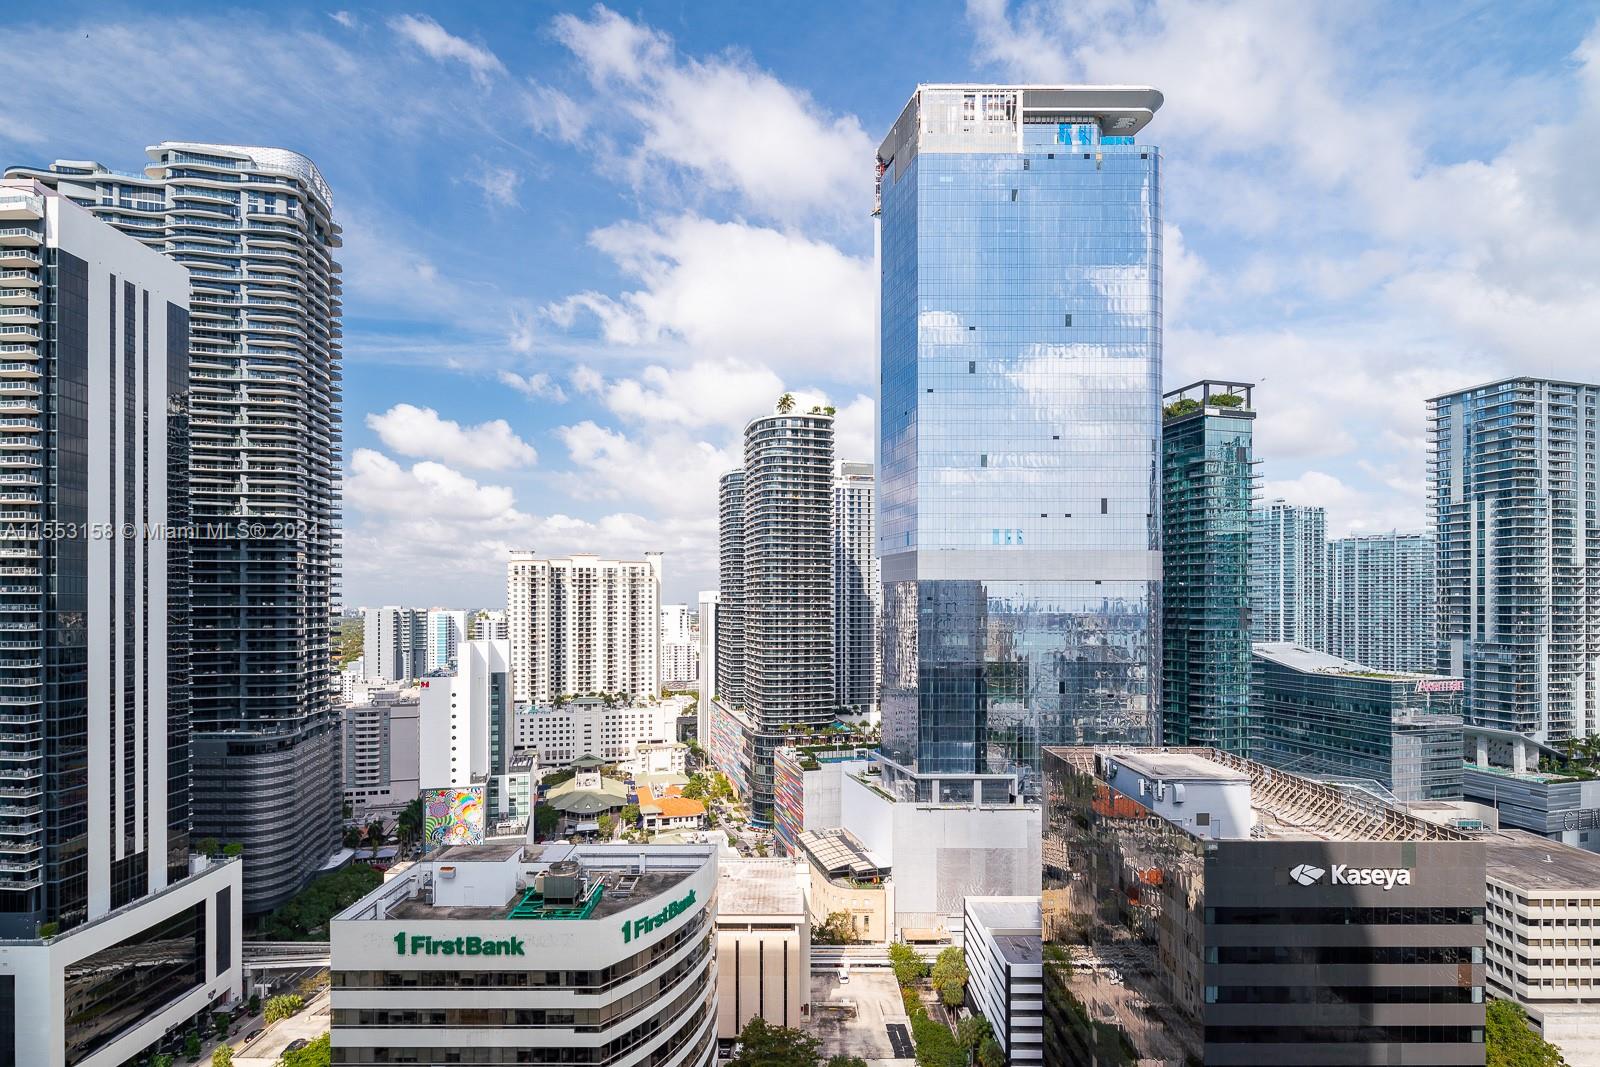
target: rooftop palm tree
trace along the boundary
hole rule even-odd
[[[785,392],[779,399],[776,406],[778,413],[786,414],[793,410],[795,403],[795,399],[792,394]]]

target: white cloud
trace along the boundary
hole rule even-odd
[[[874,146],[854,115],[830,115],[805,92],[785,84],[741,56],[730,54],[704,60],[678,56],[668,36],[598,5],[587,19],[568,14],[555,19],[555,34],[579,59],[592,83],[604,92],[601,108],[589,117],[594,122],[619,114],[627,120],[618,146],[627,149],[636,186],[654,186],[672,168],[688,172],[691,188],[733,193],[750,209],[788,220],[816,213],[835,215],[868,210],[869,185],[866,177]]]
[[[544,312],[555,324],[571,327],[584,312],[597,318],[604,341],[613,346],[655,348],[680,346],[698,357],[739,361],[756,358],[781,373],[801,373],[857,383],[875,378],[873,300],[877,278],[871,259],[848,256],[832,245],[802,236],[736,222],[717,222],[693,215],[680,215],[650,224],[621,223],[593,232],[590,242],[643,287],[614,297],[590,290],[545,306]]]
[[[632,423],[675,423],[686,427],[737,426],[768,409],[783,392],[782,380],[769,368],[727,361],[700,360],[686,367],[671,369],[656,364],[643,369],[636,378],[621,378],[592,389],[603,394],[607,408]]]
[[[1264,482],[1262,498],[1268,500],[1280,498],[1297,505],[1325,507],[1327,514],[1327,533],[1330,538],[1391,531],[1411,532],[1425,529],[1425,511],[1420,494],[1399,492],[1377,494],[1351,486],[1337,477],[1318,470],[1309,470],[1292,479]]]
[[[486,48],[449,33],[434,19],[426,15],[401,15],[389,20],[390,29],[432,58],[441,61],[457,61],[467,66],[475,80],[485,84],[490,75],[505,73],[505,67],[496,55]]]
[[[427,457],[481,470],[505,470],[534,465],[537,458],[535,450],[513,432],[506,420],[497,419],[466,427],[454,421],[441,418],[433,409],[402,403],[383,413],[371,413],[366,418],[366,423],[388,447],[403,455]]]
[[[556,403],[564,403],[567,397],[560,385],[553,380],[549,374],[543,372],[527,375],[507,370],[501,370],[498,374],[499,381],[530,399],[549,400]]]
[[[664,514],[683,517],[715,515],[717,477],[742,463],[742,451],[733,436],[721,447],[676,427],[659,428],[641,436],[632,436],[589,420],[555,431],[566,447],[575,472],[566,479],[566,488],[575,498],[618,502],[630,510],[647,507]]]
[[[337,23],[347,29],[354,29],[358,24],[354,15],[350,12],[346,10],[340,10],[329,13],[329,17]]]
[[[589,126],[589,117],[580,104],[569,95],[553,87],[532,83],[523,97],[524,114],[529,124],[535,131],[568,143],[576,143]]]
[[[492,207],[516,206],[518,202],[517,191],[523,180],[523,175],[514,168],[479,162],[478,168],[466,176],[465,180],[481,189],[488,204]]]
[[[425,510],[476,522],[514,522],[522,517],[515,511],[513,490],[503,486],[482,485],[441,462],[423,461],[406,468],[379,452],[365,448],[354,451],[345,483],[345,498],[363,511],[385,514],[407,514]]]

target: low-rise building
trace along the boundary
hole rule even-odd
[[[683,797],[680,788],[673,786],[655,790],[647,785],[638,787],[637,794],[641,829],[650,834],[699,829],[705,826],[706,810],[702,801]]]
[[[1486,836],[1486,982],[1492,995],[1520,1002],[1547,1039],[1561,1046],[1571,1064],[1600,1062],[1600,856],[1522,831],[1504,831]]]
[[[717,849],[707,846],[543,845],[495,842],[448,848],[402,872],[331,920],[332,1042],[334,1063],[516,1063],[672,1067],[708,1067],[715,1053],[717,969],[713,922],[717,883]]]
[[[675,776],[681,778],[687,774],[687,744],[673,740],[641,742],[637,745],[633,754],[621,762],[619,769],[636,778],[647,776]]]
[[[774,755],[774,829],[778,846],[789,856],[799,856],[799,837],[802,831],[821,831],[839,827],[842,823],[841,797],[844,777],[849,774],[865,773],[871,766],[877,749],[863,746],[822,745],[818,746],[779,748]]]
[[[805,831],[800,835],[797,855],[806,862],[810,913],[814,925],[824,925],[835,913],[847,916],[856,941],[870,943],[886,943],[893,932],[894,888],[889,879],[889,870],[881,865],[849,831],[839,828],[819,831]]]
[[[969,897],[965,900],[963,925],[965,958],[969,974],[967,986],[968,998],[989,1022],[1012,1067],[1043,1063],[1043,976],[1040,897]]]
[[[344,798],[356,812],[401,807],[416,799],[420,791],[421,705],[417,690],[376,690],[368,693],[366,702],[347,704],[341,709],[343,733]]]
[[[515,714],[515,748],[535,750],[542,766],[559,771],[584,755],[615,763],[634,758],[641,744],[675,742],[677,714],[688,702],[681,698],[634,704],[619,704],[596,697],[578,697],[559,706],[520,707]]]
[[[1253,649],[1251,758],[1307,776],[1373,780],[1402,802],[1457,798],[1462,795],[1461,740],[1462,679],[1397,671],[1382,671],[1289,642],[1257,643]]]
[[[1566,759],[1564,752],[1512,731],[1470,725],[1465,728],[1463,790],[1466,798],[1498,809],[1502,827],[1524,830],[1548,839],[1594,852],[1600,852],[1600,777]]]
[[[775,1026],[798,1027],[807,1018],[810,1002],[810,920],[805,899],[806,875],[803,865],[784,859],[743,859],[724,862],[720,865],[717,915],[718,1039],[732,1042],[751,1019],[758,1017]]]
[[[1120,1031],[1126,1057],[1153,1064],[1278,1065],[1376,1063],[1482,1064],[1484,1059],[1485,844],[1466,832],[1419,820],[1358,791],[1341,790],[1215,749],[1046,748],[1043,925],[1045,948],[1045,1062],[1089,1062],[1109,1030]]]

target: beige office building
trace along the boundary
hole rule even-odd
[[[805,868],[786,858],[726,861],[719,867],[718,904],[716,917],[718,1002],[717,1037],[731,1041],[751,1019],[759,1016],[772,1025],[798,1027],[810,1013],[810,924],[806,909]]]

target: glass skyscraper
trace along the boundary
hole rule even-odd
[[[1158,472],[1161,359],[1160,150],[1134,141],[1163,100],[1152,88],[967,85],[919,85],[878,152],[881,259],[881,380],[878,541],[884,591],[883,742],[884,783],[901,797],[950,802],[1002,799],[1016,778],[1035,796],[1041,745],[1154,740],[1161,569]]]
[[[1323,507],[1294,505],[1277,498],[1255,508],[1252,515],[1250,576],[1253,641],[1262,642],[1291,642],[1320,651],[1326,651],[1328,602],[1326,519]]]
[[[1164,396],[1162,449],[1163,587],[1162,743],[1207,746],[1249,756],[1251,673],[1249,561],[1251,505],[1254,486],[1252,386],[1245,383],[1204,381]]]
[[[1435,626],[1435,548],[1432,536],[1424,534],[1389,533],[1336,539],[1328,543],[1328,652],[1382,670],[1432,672],[1437,665]]]
[[[1430,399],[1429,513],[1433,523],[1437,561],[1439,672],[1465,678],[1467,719],[1478,725],[1513,731],[1548,744],[1600,732],[1600,696],[1595,667],[1600,660],[1600,524],[1595,511],[1600,456],[1594,429],[1600,409],[1600,385],[1521,377],[1466,389]]]

